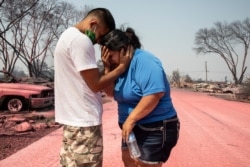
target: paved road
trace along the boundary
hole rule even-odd
[[[181,90],[173,89],[172,96],[174,104],[178,112],[181,123],[180,139],[176,147],[174,148],[169,160],[163,167],[248,167],[250,163],[249,152],[250,154],[250,104],[240,102],[228,101],[203,94]],[[58,167],[58,151],[61,143],[61,128],[55,132],[45,137],[33,144],[4,160],[0,161],[0,167]],[[120,136],[120,131],[117,125],[117,107],[114,101],[104,104],[103,126],[104,132],[104,167],[122,167],[121,159],[120,146],[121,137]]]
[[[228,101],[198,93],[184,91],[178,90],[174,90],[172,93],[173,101],[179,114],[179,116],[181,123],[180,139],[178,144],[174,150],[167,166],[178,167],[249,167],[250,163],[250,108],[250,103],[245,103],[232,101]]]

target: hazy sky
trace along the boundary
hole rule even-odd
[[[179,70],[182,75],[189,75],[194,79],[202,78],[204,81],[206,76],[205,69],[205,62],[207,62],[208,80],[224,81],[226,75],[230,81],[232,79],[231,74],[223,60],[217,55],[197,55],[193,50],[194,46],[195,33],[202,28],[212,28],[217,21],[229,23],[233,21],[239,20],[241,21],[250,16],[250,0],[154,0],[128,0],[124,1],[118,0],[71,0],[71,2],[78,6],[88,5],[94,8],[97,7],[106,7],[111,11],[116,21],[117,28],[124,24],[133,28],[139,36],[143,45],[143,48],[150,51],[162,60],[165,69],[168,75],[171,75],[173,70]],[[250,56],[249,54],[247,61],[248,70],[246,75],[250,76]],[[98,50],[97,52],[97,58],[99,55]]]

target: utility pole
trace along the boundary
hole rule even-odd
[[[205,82],[207,83],[207,71],[208,73],[207,68],[207,61],[205,61],[205,70],[206,78]]]

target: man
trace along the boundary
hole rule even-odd
[[[63,132],[63,144],[60,153],[60,166],[76,166],[101,167],[102,165],[103,150],[102,129],[102,104],[100,91],[111,83],[115,81],[117,77],[125,71],[130,61],[132,55],[129,51],[125,54],[121,53],[120,57],[122,62],[120,64],[113,72],[102,76],[99,72],[96,61],[95,56],[94,44],[98,43],[104,35],[115,28],[115,21],[110,11],[104,8],[97,8],[90,11],[87,16],[73,27],[68,28],[61,36],[58,41],[54,54],[55,76],[55,121],[64,125]],[[105,48],[102,48],[102,52],[105,52]]]

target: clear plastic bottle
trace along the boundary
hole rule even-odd
[[[130,155],[132,158],[136,158],[140,157],[141,153],[138,147],[137,142],[135,136],[133,132],[131,132],[129,136],[128,142],[127,143]]]

